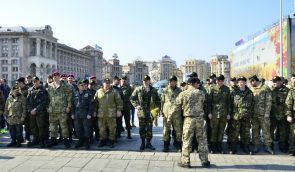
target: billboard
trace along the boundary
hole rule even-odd
[[[277,24],[258,35],[240,45],[236,48],[230,53],[231,69],[231,76],[237,76],[235,77],[243,76],[247,77],[251,76],[255,74],[267,80],[271,80],[275,76],[280,74],[280,29],[278,23]],[[288,48],[288,20],[284,20],[283,23],[283,76],[287,77],[289,71],[288,70],[289,57]]]

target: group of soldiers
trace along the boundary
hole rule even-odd
[[[104,147],[108,140],[110,148],[113,148],[117,138],[121,137],[121,133],[125,130],[122,125],[122,117],[124,117],[125,124],[127,132],[127,138],[131,140],[130,110],[132,106],[129,99],[133,90],[127,83],[127,77],[118,78],[114,76],[112,84],[109,78],[104,79],[101,89],[97,84],[95,76],[82,80],[76,82],[73,75],[67,75],[56,72],[47,77],[47,81],[44,85],[38,77],[22,77],[16,80],[16,84],[12,88],[6,101],[5,100],[2,92],[0,90],[0,109],[1,115],[4,115],[7,122],[11,138],[11,142],[6,146],[11,147],[15,146],[20,147],[23,142],[28,141],[28,147],[39,146],[43,148],[56,146],[62,140],[66,148],[71,147],[71,143],[74,135],[79,139],[75,147],[78,148],[84,146],[88,150],[93,140],[100,140],[98,147]],[[23,125],[25,132],[25,139],[23,136]]]
[[[151,79],[148,75],[144,76],[143,84],[134,89],[127,83],[127,77],[114,77],[112,81],[108,78],[104,79],[101,89],[97,85],[95,76],[75,83],[73,75],[63,75],[56,72],[47,78],[47,84],[42,84],[38,77],[28,78],[19,78],[12,89],[6,102],[0,92],[0,110],[7,120],[11,137],[11,143],[6,146],[20,146],[23,141],[23,123],[25,127],[25,138],[28,142],[29,147],[39,145],[43,147],[52,147],[58,144],[58,137],[62,139],[66,148],[70,148],[73,134],[78,138],[76,148],[84,146],[88,150],[94,139],[99,140],[98,148],[108,145],[113,148],[117,139],[124,130],[121,119],[124,118],[128,139],[131,139],[130,111],[133,106],[136,110],[139,122],[139,132],[141,140],[140,150],[148,149],[155,150],[151,141],[153,136],[152,129],[155,118],[152,111],[163,117],[163,152],[168,152],[171,140],[173,137],[173,144],[182,155],[179,166],[190,168],[190,153],[197,149],[203,167],[211,166],[208,160],[208,153],[226,153],[222,142],[226,133],[229,153],[236,154],[239,145],[246,154],[254,154],[259,152],[261,140],[263,142],[265,151],[274,155],[274,140],[278,141],[280,151],[295,155],[295,122],[294,118],[295,102],[295,75],[292,75],[290,87],[285,86],[282,78],[277,76],[272,79],[273,86],[270,88],[255,75],[249,78],[248,86],[246,77],[231,78],[229,87],[225,85],[223,75],[217,76],[212,74],[204,87],[195,72],[188,76],[188,80],[179,87],[177,85],[178,80],[176,76],[171,76],[167,86],[160,96],[151,83]]]

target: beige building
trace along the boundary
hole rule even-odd
[[[165,80],[169,79],[169,78],[173,73],[174,69],[176,69],[176,62],[173,60],[172,60],[170,56],[165,55],[165,57],[164,55],[160,61],[159,60],[160,68],[160,80]]]
[[[128,64],[123,66],[123,75],[127,76],[129,83],[132,84],[138,85],[141,84],[145,75],[148,75],[148,68],[144,63],[144,62],[140,60],[136,60],[132,63],[128,63]]]
[[[217,76],[221,74],[223,74],[225,78],[225,83],[229,83],[230,77],[230,62],[227,55],[213,55],[210,62],[211,68],[211,73],[215,73],[216,75]]]
[[[177,68],[173,69],[172,75],[175,75],[178,79],[178,84],[179,86],[182,81],[183,83],[183,73],[181,69]]]
[[[120,65],[120,60],[118,59],[118,55],[115,53],[112,57],[112,59],[107,60],[103,59],[103,74],[104,78],[112,78],[116,76],[121,77],[123,73],[122,72],[122,65]]]
[[[76,78],[83,78],[90,75],[95,75],[99,78],[102,74],[102,49],[93,49],[92,47],[88,46],[82,49],[82,51],[73,48],[63,44],[58,43],[56,38],[53,36],[53,32],[51,26],[47,25],[43,27],[0,27],[0,77],[7,79],[9,84],[11,84],[18,78],[29,74],[33,76],[38,76],[42,81],[46,81],[47,76],[56,71],[67,74],[74,74]]]
[[[181,66],[181,68],[184,74],[184,78],[187,78],[185,77],[193,72],[197,72],[198,76],[201,81],[204,81],[209,77],[210,73],[210,64],[204,61],[205,60],[190,59],[188,60],[186,60],[184,65]]]

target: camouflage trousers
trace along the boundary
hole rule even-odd
[[[229,139],[229,143],[237,143],[239,135],[241,139],[241,142],[245,145],[249,145],[250,143],[250,127],[251,129],[250,119],[246,118],[243,118],[239,120],[232,119],[232,131],[230,133],[232,136],[230,141]]]
[[[67,121],[69,117],[67,113],[50,113],[49,115],[50,133],[51,137],[52,137],[56,138],[58,135],[58,126],[59,124],[62,133],[62,137],[65,138],[69,138],[69,133]]]
[[[293,122],[291,123],[290,124],[290,128],[289,143],[289,152],[291,153],[295,153],[295,123],[294,119],[295,120],[293,117]]]
[[[171,119],[169,122],[166,117],[163,117],[163,141],[170,141],[170,130],[173,125],[173,130],[175,131],[176,139],[176,141],[181,142],[182,140],[182,134],[183,124],[183,120],[181,116],[177,116],[175,117],[171,117]]]
[[[279,146],[282,150],[282,148],[287,148],[288,143],[289,133],[290,126],[286,119],[278,120],[276,118],[272,118],[270,119],[271,123],[270,128],[270,132],[272,140],[276,139],[275,138],[275,130],[277,134],[278,132],[279,140]]]
[[[108,139],[114,141],[116,140],[116,132],[117,124],[116,117],[99,117],[98,119],[99,133],[101,140],[105,140]],[[110,133],[107,133],[108,132]]]
[[[204,125],[204,120],[190,117],[186,117],[184,118],[183,129],[183,133],[182,140],[183,144],[182,146],[181,163],[184,164],[190,164],[190,154],[191,148],[190,143],[191,145],[193,138],[195,132],[196,135],[196,140],[197,138],[199,144],[198,145],[199,157],[202,163],[203,162],[207,162],[208,160],[208,150],[207,137]]]
[[[23,125],[21,124],[17,124],[13,125],[9,125],[9,131],[12,141],[16,141],[16,140],[20,142],[23,138]]]
[[[35,115],[32,115],[30,116],[31,124],[30,123],[31,127],[32,133],[34,137],[34,139],[47,139],[48,134],[47,136],[48,128],[47,121],[46,117],[48,117],[44,114],[39,114]]]
[[[272,141],[270,133],[270,118],[258,117],[253,117],[251,121],[252,125],[252,141],[253,145],[257,146],[260,145],[260,129],[262,130],[264,139],[264,145],[270,147],[272,145]]]
[[[138,118],[139,120],[139,132],[141,139],[152,139],[153,135],[152,130],[153,124],[153,120],[150,118],[144,118],[140,117]]]
[[[210,141],[211,143],[222,142],[223,138],[226,125],[227,121],[227,119],[223,117],[221,118],[217,118],[213,116],[213,117],[210,121],[211,132],[211,136]]]
[[[81,139],[82,138],[88,138],[90,137],[91,125],[92,127],[91,121],[92,123],[91,119],[86,119],[88,118],[83,119],[79,118],[74,120],[74,125],[76,133],[77,138]]]

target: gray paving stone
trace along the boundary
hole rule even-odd
[[[89,170],[96,171],[103,170],[111,160],[109,159],[93,159],[87,163],[88,164],[84,166],[83,170]]]
[[[62,168],[57,171],[60,172],[79,172],[80,170],[80,168],[66,167],[62,167]]]
[[[74,167],[81,168],[87,164],[91,159],[89,158],[76,158],[71,160],[64,166],[69,167]]]

